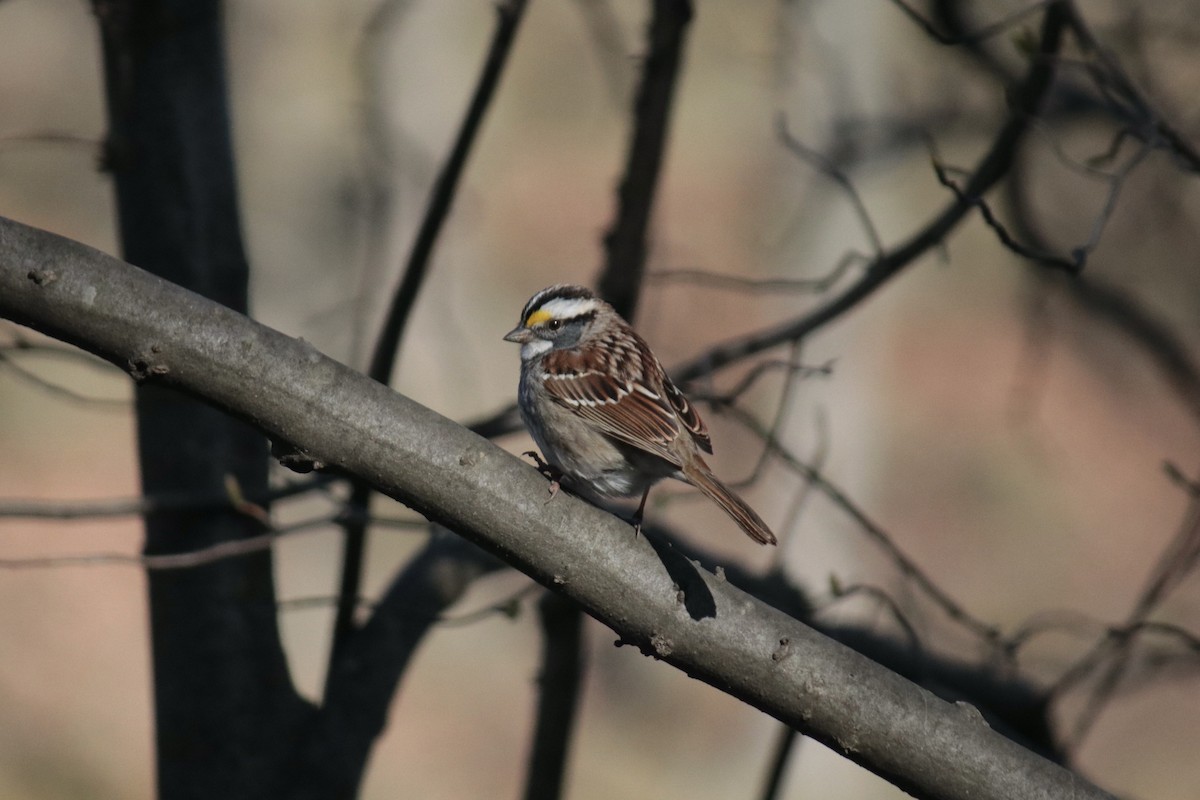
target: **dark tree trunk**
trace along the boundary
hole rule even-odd
[[[94,0],[102,34],[109,121],[108,166],[114,175],[122,246],[128,261],[239,311],[246,311],[248,270],[240,232],[226,93],[220,4],[214,0]],[[245,798],[269,796],[288,755],[290,736],[308,710],[292,687],[278,633],[270,552],[266,551],[193,569],[148,573],[153,663],[159,798]],[[169,492],[219,493],[230,476],[248,498],[262,497],[266,488],[268,456],[265,438],[245,424],[173,390],[144,385],[136,396],[143,492],[151,496]],[[147,518],[145,552],[152,554],[186,551],[261,532],[260,522],[232,511],[158,513]],[[150,370],[160,343],[146,341],[144,362]]]

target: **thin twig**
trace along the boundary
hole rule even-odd
[[[1062,287],[1067,298],[1089,315],[1111,326],[1145,352],[1195,421],[1200,422],[1200,367],[1193,358],[1191,349],[1169,323],[1119,287],[1097,274],[1085,274],[1064,282],[1059,279],[1060,274],[1039,270],[1031,273],[1042,282],[1053,280]],[[1026,157],[1019,157],[1014,166],[1015,177],[1004,185],[1008,213],[1021,236],[1043,250],[1050,248],[1045,235],[1037,228],[1027,191],[1029,181],[1023,173],[1028,169]],[[1045,291],[1038,293],[1042,299],[1046,296]]]
[[[830,159],[804,143],[790,132],[785,115],[780,114],[777,118],[777,134],[788,151],[803,161],[813,166],[821,173],[833,181],[843,190],[854,209],[871,246],[874,257],[879,258],[885,253],[882,240],[871,216],[860,194],[847,174]]]
[[[599,70],[602,75],[612,101],[623,104],[629,93],[629,53],[625,44],[620,22],[610,0],[576,0],[575,5],[580,11],[589,34],[589,40],[599,57],[600,65]]]
[[[534,593],[543,590],[538,584],[530,583],[507,597],[481,608],[452,615],[443,613],[438,615],[437,622],[441,627],[465,627],[490,617],[498,615],[516,619],[522,601]],[[336,595],[320,595],[291,598],[279,601],[276,606],[282,611],[287,610],[329,609],[334,607],[338,599]],[[376,602],[362,598],[359,607],[373,612],[378,606]],[[381,521],[376,519],[371,524],[377,524]]]
[[[793,360],[768,359],[757,363],[730,389],[720,392],[689,389],[688,396],[694,401],[707,403],[717,407],[732,405],[759,382],[765,376],[776,371],[786,371],[786,378],[831,377],[836,359],[831,359],[819,366],[804,366]]]
[[[47,130],[13,134],[0,137],[0,151],[15,149],[22,146],[39,145],[63,146],[73,149],[89,149],[98,154],[102,151],[103,142],[99,139],[61,131]]]
[[[1130,111],[1126,119],[1132,123],[1131,132],[1148,142],[1155,138],[1163,142],[1180,163],[1193,172],[1200,172],[1200,151],[1188,141],[1167,121],[1165,116],[1136,85],[1114,57],[1099,42],[1074,3],[1069,1],[1065,3],[1066,21],[1073,35],[1083,49],[1092,55],[1096,66],[1092,72],[1098,91],[1113,91]]]
[[[1010,635],[1005,639],[1004,648],[1014,655],[1034,640],[1048,634],[1074,634],[1081,637],[1092,637],[1098,633],[1103,638],[1116,640],[1155,635],[1177,643],[1187,650],[1200,654],[1200,635],[1176,624],[1149,620],[1140,622],[1130,626],[1114,626],[1077,611],[1042,612],[1025,621]],[[1070,683],[1077,682],[1079,678],[1067,678],[1065,673],[1060,678],[1060,682]],[[1071,669],[1076,670],[1081,662],[1077,662]]]
[[[1187,493],[1189,497],[1194,498],[1200,497],[1200,483],[1188,477],[1178,465],[1170,461],[1163,462],[1163,469],[1164,473],[1172,483]]]
[[[836,284],[852,266],[870,263],[870,257],[855,251],[849,251],[842,256],[832,270],[822,277],[809,279],[775,278],[757,278],[717,273],[705,270],[684,268],[674,269],[658,269],[650,271],[646,276],[653,281],[684,282],[726,290],[771,294],[782,292],[813,293],[823,293]]]
[[[773,568],[782,570],[788,541],[799,528],[801,517],[815,489],[810,481],[800,481],[793,497],[785,511],[779,533],[781,544],[772,555]],[[813,452],[805,461],[821,474],[831,452],[831,441],[825,414],[818,408],[815,419],[816,434]]]
[[[267,550],[279,539],[315,529],[336,522],[337,516],[327,516],[240,539],[220,541],[212,545],[185,552],[165,554],[139,555],[120,553],[101,553],[25,558],[0,559],[0,569],[12,570],[54,568],[73,566],[121,565],[139,567],[149,571],[158,571],[188,569]]]
[[[800,343],[796,341],[790,349],[788,368],[783,380],[772,421],[767,430],[769,438],[777,441],[781,440],[781,433],[793,408],[792,398],[798,384],[794,378],[802,368],[800,361],[802,350]],[[769,446],[764,445],[749,476],[744,480],[743,485],[752,485],[758,481],[768,466],[772,454]]]
[[[940,160],[936,153],[932,153],[932,166],[940,183],[951,190],[961,200],[972,203],[979,211],[984,221],[995,233],[1002,244],[1017,255],[1045,266],[1061,268],[1069,272],[1077,272],[1085,266],[1087,258],[1098,244],[1102,234],[1111,218],[1118,197],[1128,176],[1153,150],[1148,144],[1144,145],[1116,171],[1102,176],[1109,185],[1104,204],[1094,219],[1091,233],[1086,241],[1071,249],[1071,258],[1065,258],[1050,252],[1025,245],[1015,239],[995,215],[988,203],[981,197],[967,197],[959,186],[950,176],[950,170]]]
[[[439,616],[439,624],[451,627],[468,626],[488,617],[500,615],[510,618],[515,618],[518,614],[521,602],[537,592],[542,591],[542,587],[534,582],[529,584],[511,594],[507,597],[482,608],[453,615],[443,614]]]
[[[166,512],[193,511],[199,512],[235,509],[247,501],[263,507],[278,500],[306,494],[327,487],[335,479],[325,476],[319,476],[309,480],[292,484],[269,491],[266,496],[259,498],[232,497],[228,487],[222,492],[170,492],[149,496],[95,500],[42,500],[0,499],[0,518],[18,518],[60,520],[92,520],[115,517],[140,516]]]
[[[225,540],[212,545],[185,552],[165,554],[137,555],[118,553],[94,553],[11,559],[0,559],[0,569],[22,569],[112,565],[138,566],[150,571],[189,569],[269,549],[275,541],[322,527],[341,523],[344,516],[342,511],[301,521],[287,526],[271,529],[262,534],[235,540]],[[428,529],[427,523],[410,520],[371,518],[371,524],[400,529],[417,529],[424,531]],[[257,514],[242,511],[246,514],[262,521]]]
[[[825,612],[834,604],[843,600],[859,596],[866,596],[886,608],[901,629],[907,643],[917,675],[924,671],[920,668],[926,657],[917,631],[895,599],[881,588],[865,584],[856,584],[844,586],[832,581],[831,601],[818,608],[817,614]]]
[[[781,344],[801,339],[857,306],[919,257],[942,243],[973,207],[972,203],[956,198],[955,202],[899,246],[872,261],[863,277],[828,302],[799,318],[719,344],[681,366],[671,376],[684,383]],[[966,198],[982,196],[1008,173],[1021,143],[1051,88],[1066,23],[1064,0],[1057,0],[1046,5],[1038,52],[1031,61],[1025,80],[1011,91],[1011,109],[1008,119],[963,187],[963,193]]]
[[[1008,29],[1047,5],[1047,0],[1042,0],[1015,11],[995,22],[984,26],[969,34],[952,36],[944,34],[928,19],[905,0],[890,0],[898,8],[912,21],[916,24],[931,38],[940,44],[949,46],[968,45],[992,38]]]
[[[1128,635],[1105,638],[1081,658],[1052,686],[1051,695],[1058,695],[1072,688],[1102,665],[1106,667],[1090,694],[1089,700],[1074,723],[1067,741],[1068,750],[1073,750],[1080,745],[1125,676],[1131,654]],[[1192,497],[1178,531],[1161,556],[1145,589],[1140,594],[1120,631],[1136,630],[1175,588],[1200,565],[1200,498]]]
[[[431,264],[434,250],[457,193],[458,185],[480,130],[485,115],[492,102],[512,48],[526,5],[526,0],[505,0],[495,4],[497,16],[492,41],[475,89],[452,147],[431,189],[425,213],[408,257],[400,284],[393,296],[383,325],[377,339],[368,373],[374,379],[387,384],[393,371],[404,330]]]
[[[70,388],[47,379],[20,364],[0,350],[0,366],[6,367],[14,374],[23,380],[59,399],[88,406],[92,408],[110,411],[131,411],[133,406],[131,398],[110,398],[85,395]]]
[[[959,201],[975,207],[987,226],[992,229],[1003,246],[1019,256],[1042,265],[1060,268],[1072,272],[1076,272],[1084,268],[1083,253],[1077,258],[1067,259],[1050,252],[1037,250],[1024,245],[1015,239],[998,219],[983,197],[968,197],[960,187],[950,176],[950,170],[939,161],[935,153],[930,160],[939,183],[951,190]]]
[[[890,535],[867,515],[848,495],[817,470],[800,460],[778,441],[769,437],[767,429],[751,414],[735,406],[726,412],[749,430],[769,443],[776,455],[784,464],[810,482],[847,515],[884,551],[900,571],[930,598],[949,618],[991,643],[1002,642],[1001,631],[995,626],[979,619],[971,614],[943,590],[910,558],[895,543]]]

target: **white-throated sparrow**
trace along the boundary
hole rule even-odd
[[[605,497],[642,497],[635,519],[639,525],[650,486],[666,476],[694,485],[714,501],[755,541],[774,545],[776,538],[757,513],[715,477],[700,452],[713,452],[707,428],[697,412],[667,376],[664,369],[642,338],[606,303],[584,286],[555,285],[538,292],[526,303],[518,325],[503,338],[522,345],[519,408],[525,424],[550,465],[566,477],[572,490],[598,501]]]

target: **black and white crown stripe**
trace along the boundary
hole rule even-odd
[[[534,295],[527,303],[522,312],[521,320],[524,325],[533,313],[543,310],[550,318],[568,320],[598,311],[600,302],[591,291],[583,287],[567,285],[556,285],[545,289]]]

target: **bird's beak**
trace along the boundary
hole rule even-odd
[[[526,327],[519,325],[511,331],[504,335],[503,340],[520,344],[525,344],[533,339],[533,333]]]

